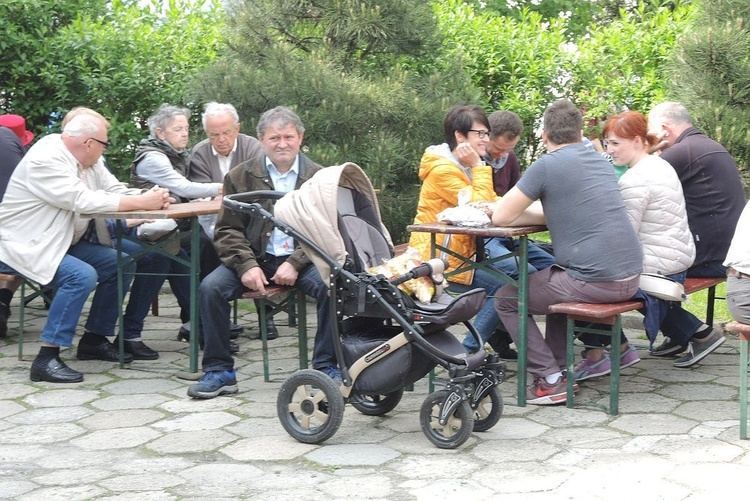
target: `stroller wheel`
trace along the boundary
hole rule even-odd
[[[292,437],[301,442],[315,444],[323,442],[334,435],[342,422],[344,411],[344,401],[338,386],[330,377],[319,371],[310,369],[297,371],[282,384],[277,399],[277,411],[280,422],[284,428]]]
[[[486,396],[479,401],[474,409],[474,418],[473,431],[478,432],[486,431],[492,428],[498,421],[502,414],[504,405],[502,395],[499,386],[495,385],[492,389]]]
[[[356,409],[363,414],[373,416],[381,416],[389,412],[395,408],[401,400],[404,390],[402,389],[390,393],[369,395],[357,392],[353,392],[349,399],[349,403]]]
[[[448,418],[445,426],[439,422],[440,415],[447,398],[452,392],[448,390],[441,390],[428,395],[421,408],[420,415],[420,421],[423,432],[431,442],[439,448],[448,449],[459,447],[467,440],[473,428],[473,413],[467,401],[462,401]]]

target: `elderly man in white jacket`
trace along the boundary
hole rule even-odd
[[[80,218],[80,214],[89,213],[166,208],[172,200],[165,189],[157,188],[147,191],[129,189],[115,178],[105,167],[101,156],[109,145],[107,134],[109,123],[96,112],[76,116],[67,123],[62,133],[45,136],[31,148],[14,172],[0,207],[0,273],[20,274],[32,280],[52,287],[56,290],[41,337],[42,347],[31,368],[30,380],[66,383],[83,381],[83,375],[67,366],[59,357],[60,347],[70,347],[83,306],[90,292],[96,290],[77,355],[79,359],[118,360],[118,352],[106,336],[113,336],[118,312],[116,249],[85,240],[90,220]],[[123,271],[132,279],[133,267]]]

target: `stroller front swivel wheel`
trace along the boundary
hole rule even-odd
[[[441,390],[428,395],[420,410],[420,422],[422,430],[428,439],[439,448],[452,449],[460,446],[467,440],[474,426],[473,412],[468,402],[464,400],[457,406],[444,424],[440,424],[440,417],[444,405],[451,392],[450,390]]]
[[[284,428],[293,438],[303,443],[318,444],[333,436],[338,429],[343,419],[344,409],[344,401],[338,386],[330,377],[319,371],[311,369],[297,371],[282,384],[277,399],[277,411],[280,422]]]
[[[481,432],[489,430],[498,422],[502,414],[504,406],[502,395],[499,386],[494,386],[490,392],[479,401],[473,409],[474,413],[474,418],[473,431],[477,432]]]
[[[355,392],[351,395],[349,402],[353,407],[363,414],[371,416],[382,416],[394,409],[400,401],[403,395],[403,389],[385,394],[366,394]]]

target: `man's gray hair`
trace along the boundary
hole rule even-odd
[[[258,137],[263,136],[267,128],[272,125],[282,128],[292,124],[300,135],[304,134],[305,129],[300,118],[290,108],[283,106],[278,106],[263,113],[260,118],[256,129]]]
[[[210,102],[206,104],[204,112],[202,115],[202,123],[204,130],[206,129],[207,119],[208,117],[219,116],[228,114],[232,117],[235,125],[239,123],[239,116],[234,106],[226,103]]]
[[[693,120],[690,114],[684,105],[678,102],[663,102],[653,107],[649,114],[649,120],[653,122],[668,122],[676,125],[693,124]]]
[[[87,114],[79,114],[70,119],[63,128],[63,133],[72,137],[76,137],[93,134],[101,130],[105,126],[101,119],[93,115]]]
[[[152,137],[156,137],[156,129],[166,129],[171,122],[178,116],[183,116],[189,120],[191,113],[190,109],[167,104],[165,103],[160,106],[155,113],[148,118],[147,121],[149,132]]]

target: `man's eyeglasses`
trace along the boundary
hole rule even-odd
[[[478,135],[479,139],[484,139],[485,137],[489,137],[490,133],[490,131],[486,130],[479,130],[471,129],[468,131],[472,132],[476,132]]]
[[[111,146],[111,143],[108,141],[103,141],[93,137],[92,137],[87,140],[93,140],[100,144],[106,149]]]

